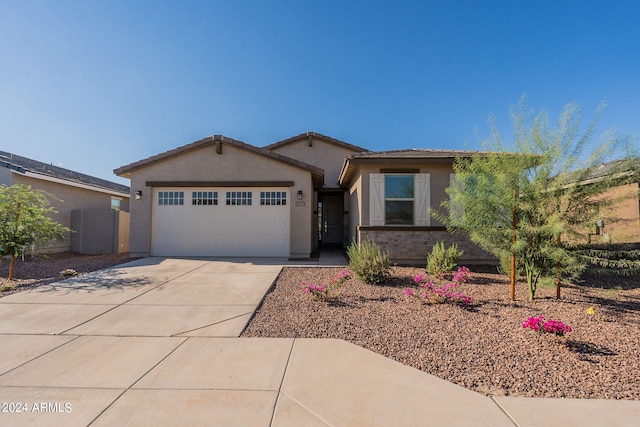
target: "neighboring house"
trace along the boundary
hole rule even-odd
[[[70,250],[88,254],[129,252],[129,187],[3,151],[0,151],[0,185],[10,186],[14,184],[28,185],[35,189],[44,191],[52,195],[50,203],[58,213],[52,216],[53,220],[73,230],[69,237],[62,242],[51,242],[44,248],[37,248],[43,252],[58,252]]]
[[[604,199],[620,200],[601,214],[600,219],[594,224],[590,224],[586,234],[588,243],[640,243],[640,162],[635,162],[632,169],[620,175],[625,181],[603,194]],[[588,185],[589,181],[596,180],[600,177],[609,174],[611,170],[619,161],[613,161],[600,166],[586,183]]]
[[[308,258],[313,251],[324,245],[344,245],[367,238],[376,240],[395,262],[423,262],[436,241],[455,242],[465,251],[463,261],[482,262],[493,259],[463,236],[449,233],[444,226],[431,218],[430,211],[438,208],[447,195],[445,190],[452,178],[454,158],[473,154],[461,151],[407,150],[388,152],[374,152],[317,133],[309,132],[260,148],[218,134],[116,169],[116,175],[131,179],[131,256],[284,256],[294,258]]]

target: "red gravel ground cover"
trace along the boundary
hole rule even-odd
[[[412,279],[415,274],[424,273],[424,268],[394,267],[391,279],[384,285],[368,285],[356,279],[345,282],[338,300],[330,302],[317,301],[301,291],[301,282],[320,284],[341,269],[289,267],[284,269],[242,335],[246,337],[298,337],[343,339],[441,378],[487,395],[582,398],[640,399],[640,277],[588,277],[582,284],[563,287],[561,300],[555,300],[555,288],[540,288],[535,301],[529,301],[525,282],[518,283],[516,303],[509,301],[508,277],[493,273],[472,273],[471,279],[458,289],[473,297],[473,305],[429,304],[405,295],[406,288],[418,289]],[[529,317],[540,315],[563,321],[574,329],[564,339],[551,334],[540,334],[520,326]]]

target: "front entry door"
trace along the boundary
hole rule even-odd
[[[335,196],[324,196],[322,199],[322,217],[323,221],[322,228],[322,242],[325,244],[338,243],[343,244],[343,231],[344,227],[343,222],[343,195],[337,195]]]

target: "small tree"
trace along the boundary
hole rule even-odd
[[[71,230],[50,219],[50,215],[56,212],[49,201],[50,194],[42,191],[33,189],[26,185],[16,184],[8,187],[4,185],[0,186],[0,256],[10,256],[9,280],[13,279],[15,257],[20,255],[26,247],[33,245],[39,245],[52,240],[63,240]]]
[[[511,111],[515,132],[514,149],[506,150],[496,129],[492,124],[493,139],[484,145],[489,152],[475,156],[470,159],[456,161],[454,168],[459,185],[449,187],[450,201],[443,204],[453,212],[452,206],[463,206],[462,214],[443,218],[451,229],[469,234],[471,240],[500,259],[512,255],[526,275],[530,299],[534,299],[539,280],[556,279],[558,299],[562,276],[572,277],[585,267],[585,262],[568,249],[562,239],[579,235],[585,224],[594,223],[600,213],[619,200],[602,196],[607,190],[624,182],[626,174],[635,158],[630,152],[624,160],[615,163],[605,176],[598,176],[597,168],[612,155],[620,153],[628,141],[611,133],[606,134],[603,142],[586,155],[601,109],[592,123],[581,133],[580,110],[575,104],[567,104],[555,128],[549,126],[548,113],[543,110],[535,116],[528,110],[524,98]],[[511,272],[513,280],[516,269],[512,262]]]

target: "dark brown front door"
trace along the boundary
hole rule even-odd
[[[343,222],[343,196],[341,195],[329,196],[325,195],[322,199],[322,241],[324,244],[339,243],[343,243],[343,231],[344,227]]]

